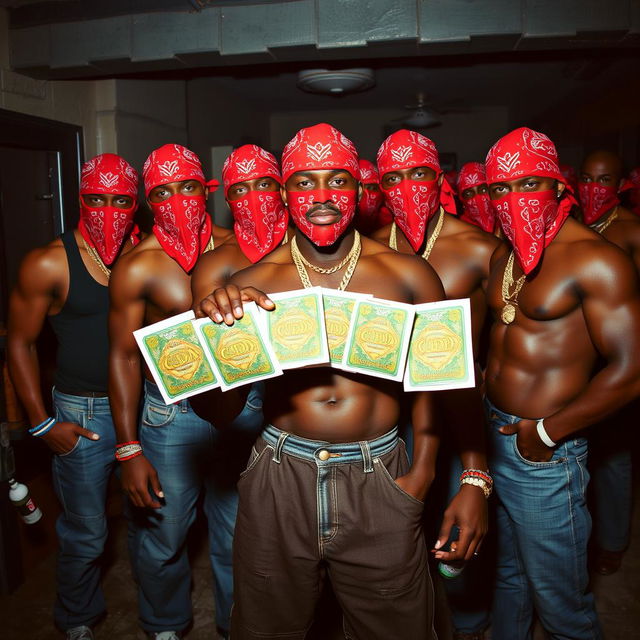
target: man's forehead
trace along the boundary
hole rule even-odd
[[[493,182],[488,186],[501,185],[510,185],[519,184],[523,183],[532,179],[537,179],[552,180],[556,179],[548,176],[531,175],[519,177],[511,180],[505,180]]]
[[[346,173],[352,176],[351,172],[347,169],[343,168],[339,168],[335,169],[316,169],[302,170],[294,172],[291,177],[315,176],[328,175],[335,175],[341,173]]]
[[[167,187],[171,187],[175,185],[181,186],[188,183],[192,183],[202,184],[201,182],[193,178],[182,180],[169,182],[160,184],[153,187],[153,190]]]

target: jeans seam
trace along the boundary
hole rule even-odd
[[[337,469],[331,465],[330,470],[331,476],[330,485],[332,508],[332,513],[334,520],[334,524],[332,524],[331,532],[329,536],[323,539],[323,544],[326,544],[332,541],[338,533],[338,508],[337,501],[336,478]]]

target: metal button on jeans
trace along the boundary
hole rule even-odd
[[[322,461],[325,461],[329,459],[330,455],[331,455],[329,451],[325,449],[322,450],[317,453],[318,458]]]

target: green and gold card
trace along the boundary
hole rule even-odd
[[[414,306],[409,304],[372,298],[374,299],[357,301],[353,313],[349,335],[345,348],[342,365],[344,369],[387,379],[400,381],[403,377],[411,330],[414,317]]]
[[[244,304],[244,315],[231,326],[215,323],[208,318],[194,320],[193,325],[204,347],[205,354],[220,382],[221,389],[225,391],[243,385],[281,375],[282,370],[260,322],[258,309],[254,302]]]
[[[134,336],[156,383],[166,403],[170,404],[193,395],[218,387],[219,383],[207,359],[191,321],[195,317],[192,310],[150,325],[134,332]]]
[[[416,315],[404,380],[404,387],[406,391],[442,390],[474,387],[475,377],[471,325],[470,306],[468,298],[416,305]]]
[[[275,309],[271,311],[260,310],[266,327],[268,337],[282,369],[298,368],[329,363],[329,353],[325,325],[321,287],[310,288],[272,294],[268,296],[275,304]]]
[[[350,329],[352,316],[356,301],[373,298],[370,294],[355,293],[326,288],[322,288],[325,322],[331,367],[342,368],[343,355]]]

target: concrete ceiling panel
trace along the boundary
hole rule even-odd
[[[318,33],[317,44],[319,48],[365,46],[369,42],[416,39],[417,35],[417,10],[415,0],[370,0],[366,1],[350,0],[317,0],[317,17]]]
[[[133,16],[132,25],[132,35],[131,58],[134,62],[161,59],[171,59],[177,54],[189,53],[212,52],[220,49],[219,33],[220,9],[214,9],[209,11],[198,13],[157,13],[141,14]]]
[[[51,59],[51,28],[50,24],[31,28],[12,30],[10,39],[11,59],[20,61],[22,66],[28,67],[45,66],[49,67]]]

